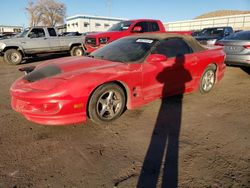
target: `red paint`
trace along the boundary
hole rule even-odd
[[[250,45],[245,45],[244,48],[250,49]]]

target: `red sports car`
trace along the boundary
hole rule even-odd
[[[159,98],[167,96],[199,90],[202,94],[209,92],[217,81],[221,80],[224,74],[225,66],[224,61],[225,55],[221,47],[206,48],[202,46],[191,36],[183,35],[161,33],[159,34],[148,34],[136,35],[120,39],[109,44],[86,57],[72,57],[53,60],[48,61],[35,67],[26,67],[21,69],[28,73],[15,81],[10,89],[12,98],[12,105],[13,109],[22,114],[29,120],[40,124],[53,125],[60,125],[86,121],[87,117],[96,123],[108,122],[117,118],[124,112],[125,108],[129,109],[133,109]]]

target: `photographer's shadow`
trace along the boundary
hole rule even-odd
[[[182,93],[184,93],[185,89],[185,83],[190,81],[192,78],[188,70],[184,68],[185,57],[181,56],[176,58],[175,63],[170,67],[166,67],[163,71],[158,74],[157,79],[160,82],[164,84],[162,92],[163,96],[173,93],[181,93],[181,94],[170,97],[163,99],[160,108],[150,142],[143,164],[137,185],[138,188],[142,188],[167,187],[173,188],[178,187],[178,165],[179,143],[179,138],[181,125],[182,109],[182,101],[183,97]],[[170,87],[169,82],[173,74],[169,72],[176,70],[177,68],[178,75],[175,75],[175,79],[173,83],[178,85],[174,86],[176,85]],[[173,92],[168,89],[172,87],[175,91]]]

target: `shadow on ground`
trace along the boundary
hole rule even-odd
[[[155,188],[159,185],[163,188],[169,187],[174,188],[178,187],[178,169],[179,147],[179,138],[181,125],[182,113],[182,105],[183,93],[186,91],[185,84],[192,81],[192,77],[189,71],[185,69],[184,65],[185,61],[185,56],[181,56],[176,58],[175,63],[171,66],[166,65],[162,72],[157,75],[158,82],[162,84],[162,93],[161,93],[163,97],[174,94],[179,93],[181,94],[176,96],[167,98],[162,101],[150,142],[143,164],[137,185],[138,188],[146,187],[151,188]],[[178,72],[178,77],[175,76],[176,72]]]

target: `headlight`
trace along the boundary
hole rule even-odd
[[[99,43],[102,44],[106,44],[108,42],[109,38],[107,37],[102,37],[104,38],[99,38]]]
[[[2,43],[0,43],[0,49],[4,49],[6,46],[6,44]]]
[[[214,45],[216,43],[217,39],[210,39],[212,40],[208,40],[207,43],[207,44]]]

